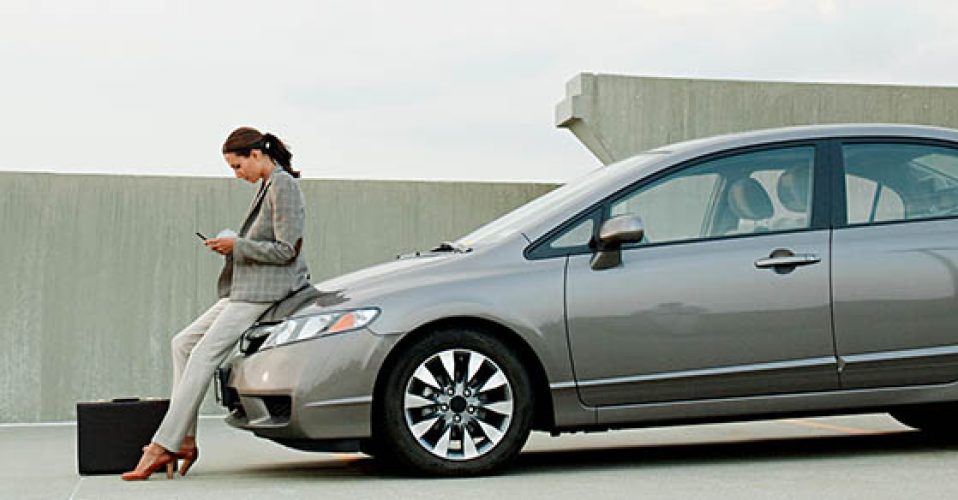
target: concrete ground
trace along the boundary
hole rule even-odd
[[[0,426],[0,499],[158,499],[395,498],[505,498],[542,499],[573,498],[814,498],[818,499],[875,498],[953,498],[958,496],[958,445],[934,443],[881,414],[817,419],[797,419],[567,435],[557,438],[534,433],[517,462],[500,476],[468,479],[427,479],[402,477],[362,455],[307,453],[287,449],[226,426],[220,419],[202,419],[200,429],[201,459],[187,477],[170,481],[160,474],[145,482],[126,483],[115,476],[79,476],[76,471],[76,429],[74,425],[28,426]]]

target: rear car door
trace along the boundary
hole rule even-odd
[[[946,143],[881,139],[877,140],[860,139],[835,142],[835,158],[843,166],[835,180],[835,229],[833,239],[834,320],[837,351],[842,365],[841,382],[844,388],[859,388],[943,383],[958,380],[958,146]]]

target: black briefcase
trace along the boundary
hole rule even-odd
[[[127,398],[108,401],[77,403],[77,448],[78,470],[80,474],[115,474],[133,470],[142,454],[142,447],[150,442],[169,406],[169,399],[147,399]]]

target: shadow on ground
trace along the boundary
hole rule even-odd
[[[503,471],[504,475],[549,474],[589,470],[612,470],[620,468],[683,467],[712,466],[723,464],[745,464],[756,461],[765,464],[776,461],[815,460],[871,455],[919,454],[958,450],[958,443],[941,441],[914,431],[896,432],[862,435],[763,439],[746,441],[667,444],[556,450],[527,451],[521,454],[516,461]],[[403,472],[369,457],[352,455],[343,458],[255,466],[241,470],[245,476],[275,479],[296,479],[380,477],[387,478],[405,477]],[[207,475],[233,475],[240,471],[234,470],[209,471]]]
[[[724,463],[737,463],[806,460],[816,460],[856,456],[929,453],[950,450],[958,451],[958,442],[938,440],[914,431],[876,434],[765,439],[733,442],[678,444],[566,450],[542,452],[534,451],[521,454],[511,469],[516,472],[527,472],[532,471],[540,473],[561,472],[573,469],[580,471],[584,469],[607,469],[621,467],[660,467],[712,465]]]

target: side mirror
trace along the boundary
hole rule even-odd
[[[600,228],[598,240],[598,250],[593,256],[591,263],[592,269],[597,270],[609,269],[618,266],[621,262],[621,244],[641,242],[644,235],[644,225],[641,217],[633,214],[627,214],[614,217],[604,222]]]

